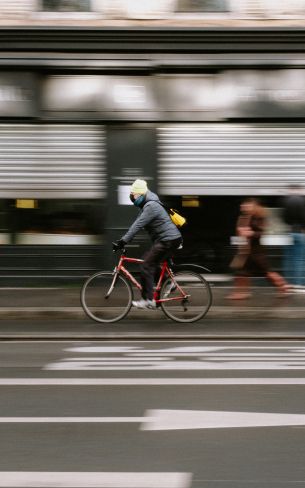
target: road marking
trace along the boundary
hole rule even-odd
[[[112,346],[77,346],[64,349],[68,356],[46,365],[43,370],[105,371],[134,371],[141,370],[145,371],[192,370],[295,370],[305,370],[305,348],[299,345],[295,346],[270,346],[266,347],[256,346],[250,346],[245,350],[245,346],[202,346],[198,345],[190,346],[165,347],[160,346],[153,349],[142,345],[134,345]],[[75,358],[75,353],[79,354]]]
[[[238,428],[260,427],[301,426],[305,425],[305,414],[292,414],[272,413],[217,411],[170,410],[163,410],[146,410],[147,422],[141,425],[141,430],[170,430],[193,429]]]
[[[78,346],[64,349],[64,351],[68,352],[91,353],[107,353],[114,352],[116,353],[133,352],[137,353],[142,351],[146,353],[156,353],[161,354],[157,351],[162,351],[162,353],[175,353],[179,352],[188,353],[202,353],[215,351],[219,351],[225,348],[221,346],[185,346],[155,349],[145,349],[141,346]]]
[[[0,417],[0,423],[140,423],[144,421],[146,417],[70,417],[65,417]]]
[[[91,361],[89,357],[87,360],[72,361],[66,360],[56,363],[50,364],[43,368],[45,371],[188,371],[186,370],[199,371],[258,370],[270,370],[283,371],[296,370],[305,371],[305,359],[289,358],[273,361],[250,361],[250,356],[248,360],[240,361],[232,361],[228,359],[209,361],[203,359],[195,361],[186,361],[164,360],[160,361],[153,359],[145,359],[141,362],[137,361],[131,361],[128,363],[123,363],[119,358],[111,363],[102,359],[98,361]]]
[[[266,427],[291,426],[305,426],[305,414],[294,414],[247,412],[215,411],[204,411],[182,410],[153,409],[146,411],[144,417],[0,417],[0,423],[103,423],[140,423],[140,430],[173,430],[206,429],[233,428]]]
[[[0,472],[0,487],[11,488],[45,488],[43,487],[82,488],[190,488],[192,475],[189,473],[166,472],[162,473],[150,472],[137,473],[131,472],[123,472],[121,473],[109,472],[15,472]]]
[[[291,385],[305,385],[305,378],[287,378],[289,377],[265,378],[240,377],[236,378],[0,378],[0,386],[90,386],[167,386],[174,385],[185,386],[200,385],[204,386],[231,385],[276,385],[280,386]]]

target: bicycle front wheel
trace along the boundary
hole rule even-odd
[[[160,302],[163,312],[171,319],[177,322],[196,322],[205,316],[211,306],[212,300],[212,295],[209,283],[199,274],[188,270],[175,272],[173,280],[170,276],[164,283],[160,293],[160,299],[165,301]]]
[[[132,302],[132,290],[129,284],[124,277],[119,274],[116,275],[110,272],[98,272],[87,279],[82,288],[81,293],[81,304],[86,314],[92,319],[101,323],[109,323],[118,321],[124,318],[130,310]]]

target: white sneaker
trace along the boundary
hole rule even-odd
[[[137,308],[140,309],[156,309],[156,304],[155,300],[143,299],[142,299],[138,301],[132,301],[132,305]]]

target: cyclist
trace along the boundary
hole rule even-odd
[[[172,221],[168,213],[161,203],[158,196],[147,188],[146,180],[136,179],[131,187],[130,199],[136,207],[140,209],[139,215],[130,227],[126,234],[116,243],[117,247],[121,249],[134,238],[134,237],[143,227],[148,232],[153,242],[152,247],[144,254],[142,263],[140,269],[141,274],[142,296],[141,300],[132,302],[134,307],[144,309],[154,309],[156,306],[153,296],[154,278],[159,265],[167,257],[182,245],[182,237],[180,232],[176,226]]]

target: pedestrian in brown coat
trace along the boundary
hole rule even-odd
[[[233,259],[231,266],[235,273],[235,290],[226,298],[235,299],[244,299],[250,297],[250,277],[256,275],[263,276],[279,289],[279,296],[288,296],[290,287],[281,275],[276,272],[270,270],[269,264],[265,253],[264,246],[259,242],[264,230],[266,219],[266,210],[258,200],[253,198],[247,198],[241,203],[240,210],[240,215],[238,219],[236,232],[238,237],[240,238],[240,242],[237,253]]]

